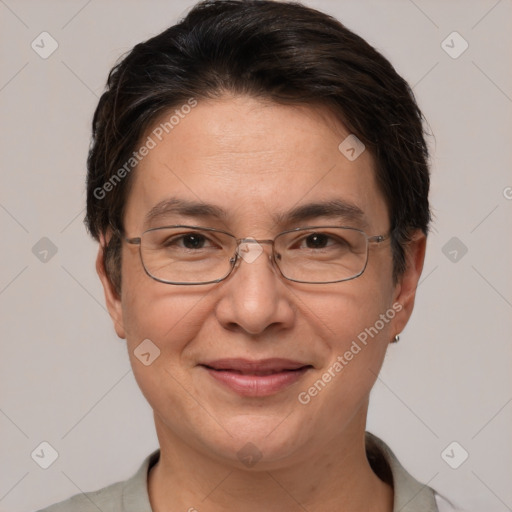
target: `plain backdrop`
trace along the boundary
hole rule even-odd
[[[85,167],[92,115],[110,69],[120,55],[179,20],[192,5],[192,1],[0,0],[0,117],[2,124],[0,210],[1,233],[0,300],[1,324],[0,387],[0,511],[28,512],[82,491],[94,490],[132,475],[148,453],[157,447],[151,411],[132,377],[124,341],[117,339],[104,305],[103,294],[93,265],[97,248],[84,229]],[[383,370],[372,394],[368,429],[386,441],[412,475],[470,510],[492,512],[512,511],[512,377],[510,372],[512,351],[512,213],[511,134],[512,93],[511,42],[511,0],[435,1],[416,0],[366,1],[311,0],[304,3],[331,13],[385,54],[412,86],[432,131],[432,206],[435,217],[414,315],[398,344],[390,347]],[[48,469],[40,468],[31,455],[44,441],[50,444],[59,456]],[[46,58],[40,56],[57,44],[56,50]]]

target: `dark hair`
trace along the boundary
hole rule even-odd
[[[92,141],[88,157],[86,226],[96,241],[111,228],[113,233],[104,254],[106,270],[116,290],[121,291],[121,240],[118,233],[124,233],[123,218],[132,173],[126,167],[144,134],[163,113],[193,99],[216,98],[226,93],[243,94],[287,104],[326,105],[347,128],[361,140],[374,157],[377,182],[388,206],[391,221],[394,274],[395,279],[405,270],[405,247],[413,230],[420,229],[427,235],[430,216],[428,197],[429,183],[428,150],[424,135],[423,118],[408,84],[385,58],[363,39],[326,14],[300,4],[262,0],[214,0],[197,3],[183,20],[147,41],[136,45],[109,73],[106,90],[101,97],[93,118]]]

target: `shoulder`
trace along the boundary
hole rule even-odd
[[[104,512],[112,512],[120,510],[123,489],[125,482],[117,482],[104,488],[91,492],[77,494],[65,500],[38,511],[36,512],[98,512],[98,509]]]
[[[444,497],[436,492],[435,491],[435,495],[436,503],[438,508],[438,512],[476,512],[476,509],[470,508],[472,509],[461,508]]]
[[[405,469],[400,463],[391,449],[382,440],[366,431],[366,446],[367,456],[371,466],[375,473],[384,481],[388,482],[393,487],[394,497],[394,511],[409,512],[446,512],[439,509],[435,491],[427,485],[418,481],[410,474]]]
[[[149,469],[158,461],[160,453],[159,448],[147,456],[135,474],[127,480],[117,482],[95,491],[76,494],[68,499],[54,504],[46,508],[38,510],[38,512],[151,512],[151,508],[149,498],[147,484],[147,478]]]
[[[400,463],[391,449],[382,440],[366,431],[366,443],[367,457],[374,472],[384,481],[392,485],[394,492],[394,511],[407,512],[469,512],[458,507],[429,486],[417,481]]]
[[[455,508],[453,504],[436,492],[435,494],[435,498],[438,509],[439,512],[457,512],[458,509]]]

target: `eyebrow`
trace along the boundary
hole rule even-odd
[[[176,214],[184,216],[202,218],[211,217],[224,220],[227,216],[227,212],[221,207],[206,203],[186,200],[175,198],[169,198],[160,202],[151,209],[146,215],[144,219],[144,225],[146,226],[159,219]]]
[[[344,222],[355,223],[359,225],[367,226],[364,212],[356,205],[341,199],[336,198],[326,201],[309,203],[297,206],[286,212],[279,212],[273,215],[274,222],[281,225],[297,223],[321,217],[329,217],[338,219]],[[219,206],[207,203],[176,198],[167,198],[156,205],[146,214],[143,225],[147,226],[156,221],[172,215],[179,215],[187,217],[204,218],[212,218],[225,221],[229,215],[225,209]]]
[[[278,214],[274,217],[277,223],[294,223],[314,219],[318,217],[330,217],[339,219],[345,222],[356,223],[361,225],[367,226],[364,212],[356,205],[341,199],[334,199],[323,202],[317,202],[300,205],[287,212]]]

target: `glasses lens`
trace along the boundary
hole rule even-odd
[[[230,260],[235,250],[236,240],[228,234],[213,230],[196,229],[192,227],[182,226],[180,227],[151,229],[143,233],[141,241],[141,251],[142,261],[147,273],[156,279],[161,281],[179,284],[202,283],[214,282],[223,278],[230,272],[232,265]]]
[[[358,229],[333,227],[315,227],[296,230],[279,235],[275,241],[276,261],[284,277],[292,280],[309,283],[326,283],[347,280],[358,276],[364,271],[367,262],[368,244],[366,234]]]

